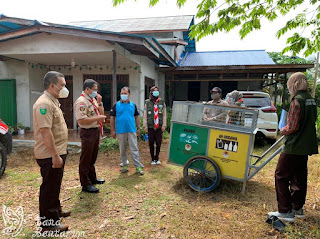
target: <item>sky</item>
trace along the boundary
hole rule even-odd
[[[197,11],[196,5],[201,1],[197,0],[187,0],[187,3],[180,10],[176,5],[176,0],[160,0],[158,4],[154,7],[149,7],[149,0],[129,0],[117,7],[113,7],[112,0],[57,0],[53,1],[35,0],[3,0],[0,7],[0,13],[10,17],[15,17],[54,23],[65,24],[74,21],[103,20],[115,19],[138,18],[164,16],[187,15],[195,15]],[[263,21],[261,30],[250,33],[245,39],[241,40],[238,33],[239,29],[226,33],[219,33],[212,36],[205,37],[196,43],[196,47],[197,51],[212,51],[235,50],[266,50],[268,53],[273,51],[280,52],[286,45],[286,39],[288,35],[278,39],[276,37],[277,30],[284,25],[289,16],[277,19],[273,22]],[[200,20],[195,19],[196,22]]]

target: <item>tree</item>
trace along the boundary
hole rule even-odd
[[[212,35],[216,33],[224,31],[228,32],[237,27],[240,26],[239,34],[242,39],[255,30],[261,29],[262,25],[260,20],[265,19],[269,21],[273,21],[281,15],[285,16],[294,9],[302,8],[302,4],[308,2],[310,6],[306,9],[301,9],[301,12],[291,19],[286,22],[285,26],[279,29],[276,35],[279,38],[289,31],[301,29],[301,33],[295,32],[291,37],[287,38],[287,46],[283,49],[282,54],[291,51],[294,56],[304,50],[303,55],[306,57],[320,50],[320,2],[316,0],[311,0],[307,1],[303,0],[223,0],[218,2],[217,0],[199,0],[196,16],[201,21],[191,27],[190,37],[199,40],[208,35]],[[182,8],[187,2],[187,0],[177,0],[177,6]],[[114,7],[115,6],[127,0],[113,0]],[[160,0],[150,0],[150,6],[156,5]],[[310,35],[306,33],[310,31]]]
[[[269,55],[275,63],[276,64],[311,64],[314,62],[310,61],[306,60],[306,59],[295,56],[290,56],[284,55],[279,52],[268,52]]]

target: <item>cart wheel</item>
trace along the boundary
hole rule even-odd
[[[219,167],[214,160],[204,156],[197,156],[190,158],[187,162],[184,167],[183,174],[185,179],[187,183],[193,190],[201,192],[209,192],[217,188],[221,180],[221,173]]]

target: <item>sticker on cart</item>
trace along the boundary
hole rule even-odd
[[[250,135],[241,133],[224,130],[210,129],[209,144],[207,156],[215,161],[218,165],[223,175],[228,176],[235,178],[243,179],[245,173],[248,151],[249,145]]]
[[[184,133],[180,133],[180,137],[179,138],[180,142],[186,143],[189,144],[199,144],[199,136],[195,134],[190,133],[186,133],[182,132]]]
[[[238,145],[239,143],[234,141],[224,140],[223,140],[219,138],[216,141],[216,148],[218,149],[222,149],[226,151],[228,151],[237,152],[238,150]]]
[[[227,158],[231,155],[226,151],[224,151],[223,156],[223,157]]]
[[[185,147],[186,150],[189,151],[191,150],[192,146],[190,144],[186,144]]]

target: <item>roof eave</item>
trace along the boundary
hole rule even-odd
[[[307,69],[314,68],[314,64],[284,64],[280,65],[274,64],[265,64],[261,65],[249,65],[227,66],[204,66],[182,67],[161,67],[157,68],[161,71],[166,72],[185,72],[202,71],[206,71],[225,70],[277,70],[281,70],[289,72],[288,70],[292,70],[291,69],[304,71]]]
[[[52,26],[47,24],[42,25],[39,21],[37,24],[24,28],[8,32],[0,35],[0,41],[6,41],[26,36],[33,34],[44,32],[48,33],[65,34],[81,37],[86,37],[103,40],[110,42],[123,43],[129,43],[144,46],[152,52],[156,56],[159,58],[161,53],[169,63],[176,67],[177,65],[176,63],[159,43],[155,38],[147,38],[142,36],[132,35],[124,33],[108,32],[98,30],[79,28],[64,25],[60,26],[56,24]],[[159,55],[154,53],[153,48]]]

